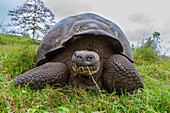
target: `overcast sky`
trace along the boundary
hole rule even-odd
[[[143,37],[147,37],[152,35],[154,31],[157,31],[161,33],[161,38],[164,42],[162,43],[169,42],[169,43],[165,45],[167,47],[165,48],[170,48],[170,6],[170,0],[43,0],[46,6],[52,10],[55,15],[57,21],[69,16],[88,12],[95,13],[108,19],[112,21],[118,25],[123,31],[127,37],[131,44],[136,44],[140,43]],[[23,3],[24,0],[0,0],[0,23],[4,17],[4,24],[8,22],[8,19],[7,14],[9,9],[15,8]],[[168,56],[170,56],[170,49],[168,52]]]

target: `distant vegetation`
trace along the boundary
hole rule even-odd
[[[137,94],[131,95],[125,95],[119,96],[114,93],[108,93],[104,90],[102,90],[102,94],[98,92],[81,90],[67,86],[63,88],[52,89],[52,88],[48,86],[42,90],[33,90],[26,86],[27,87],[22,88],[14,86],[13,78],[35,67],[35,58],[38,45],[41,41],[36,41],[35,45],[30,43],[31,38],[6,35],[0,34],[0,83],[0,112],[4,113],[9,112],[19,112],[23,113],[27,112],[34,113],[41,113],[60,112],[73,113],[71,112],[80,113],[87,113],[96,112],[105,113],[103,112],[112,113],[121,113],[125,112],[130,113],[144,113],[142,112],[150,113],[154,113],[158,112],[165,113],[170,113],[170,65],[170,57],[160,57],[156,55],[151,48],[147,46],[143,46],[138,48],[133,48],[133,53],[134,57],[135,65],[139,72],[144,82],[145,87],[144,87],[143,91],[139,91]]]
[[[161,48],[160,44],[161,40],[160,42],[161,38],[160,40],[160,34],[159,32],[155,32],[154,31],[153,36],[143,39],[147,42],[144,43],[143,41],[142,44],[140,47],[136,47],[132,46],[132,50],[134,54],[133,55],[135,60],[135,64],[140,65],[145,64],[149,64],[153,63],[158,64],[162,61],[162,57],[164,59],[166,59],[166,56],[160,55],[160,54],[162,50],[163,49],[167,49],[165,48]]]
[[[8,11],[8,16],[10,16],[11,21],[8,25],[8,33],[13,34],[19,34],[25,36],[30,36],[32,37],[32,41],[34,44],[34,39],[38,39],[39,37],[40,36],[50,29],[55,23],[54,19],[54,15],[52,11],[46,6],[42,0],[25,0],[22,5],[16,7],[11,10]]]

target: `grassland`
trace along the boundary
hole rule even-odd
[[[125,112],[130,113],[139,113],[143,112],[150,113],[154,113],[158,112],[165,113],[170,113],[170,59],[166,57],[166,60],[162,59],[159,63],[155,63],[156,61],[152,63],[148,63],[140,65],[134,64],[140,73],[145,85],[144,90],[140,91],[136,94],[132,95],[123,95],[119,96],[114,93],[108,93],[103,89],[101,94],[99,92],[79,90],[70,86],[66,86],[62,88],[53,89],[48,86],[44,89],[40,90],[33,90],[26,86],[27,87],[22,88],[14,86],[13,78],[35,67],[35,63],[36,49],[37,51],[39,41],[35,44],[30,44],[30,39],[25,37],[12,36],[8,35],[4,35],[0,34],[0,41],[4,43],[0,43],[0,105],[0,113],[12,112],[23,113],[27,112],[32,113],[41,113],[58,112],[71,113],[73,112],[78,113],[82,113],[84,112],[89,113],[93,112],[108,113],[121,113]]]
[[[23,44],[21,45],[25,44],[29,44],[27,43],[31,44],[32,40],[32,39],[28,37],[18,36],[12,35],[0,34],[0,43],[1,45],[10,44]],[[35,40],[35,43],[31,45],[39,45],[40,43],[40,41],[39,40]]]

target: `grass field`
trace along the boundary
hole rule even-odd
[[[18,36],[12,35],[0,34],[0,42],[1,46],[3,44],[26,44],[31,43],[32,39],[27,37]],[[39,40],[35,40],[35,43],[32,45],[39,45],[40,43],[40,41]]]
[[[104,90],[101,91],[102,93],[91,91],[79,90],[70,86],[66,86],[62,88],[53,89],[48,86],[44,89],[40,90],[33,90],[26,86],[27,87],[22,88],[14,86],[13,78],[35,67],[35,61],[36,51],[38,47],[39,41],[35,44],[30,44],[29,38],[23,37],[13,36],[0,34],[0,70],[0,113],[12,112],[23,113],[27,112],[32,113],[48,113],[52,112],[81,113],[87,112],[86,113],[96,112],[101,113],[125,113],[123,112],[132,113],[142,113],[140,112],[153,113],[159,112],[164,113],[170,113],[170,58],[163,59],[158,63],[148,63],[140,65],[134,64],[140,73],[145,85],[144,90],[140,91],[136,94],[132,95],[123,95],[119,96],[114,93],[108,93]],[[138,60],[137,58],[133,60]]]

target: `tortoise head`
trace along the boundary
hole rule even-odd
[[[94,74],[98,72],[100,68],[100,59],[99,55],[96,52],[92,51],[82,50],[80,51],[75,51],[75,52],[72,57],[72,66],[73,70],[79,74],[83,75],[88,76],[91,74]]]

